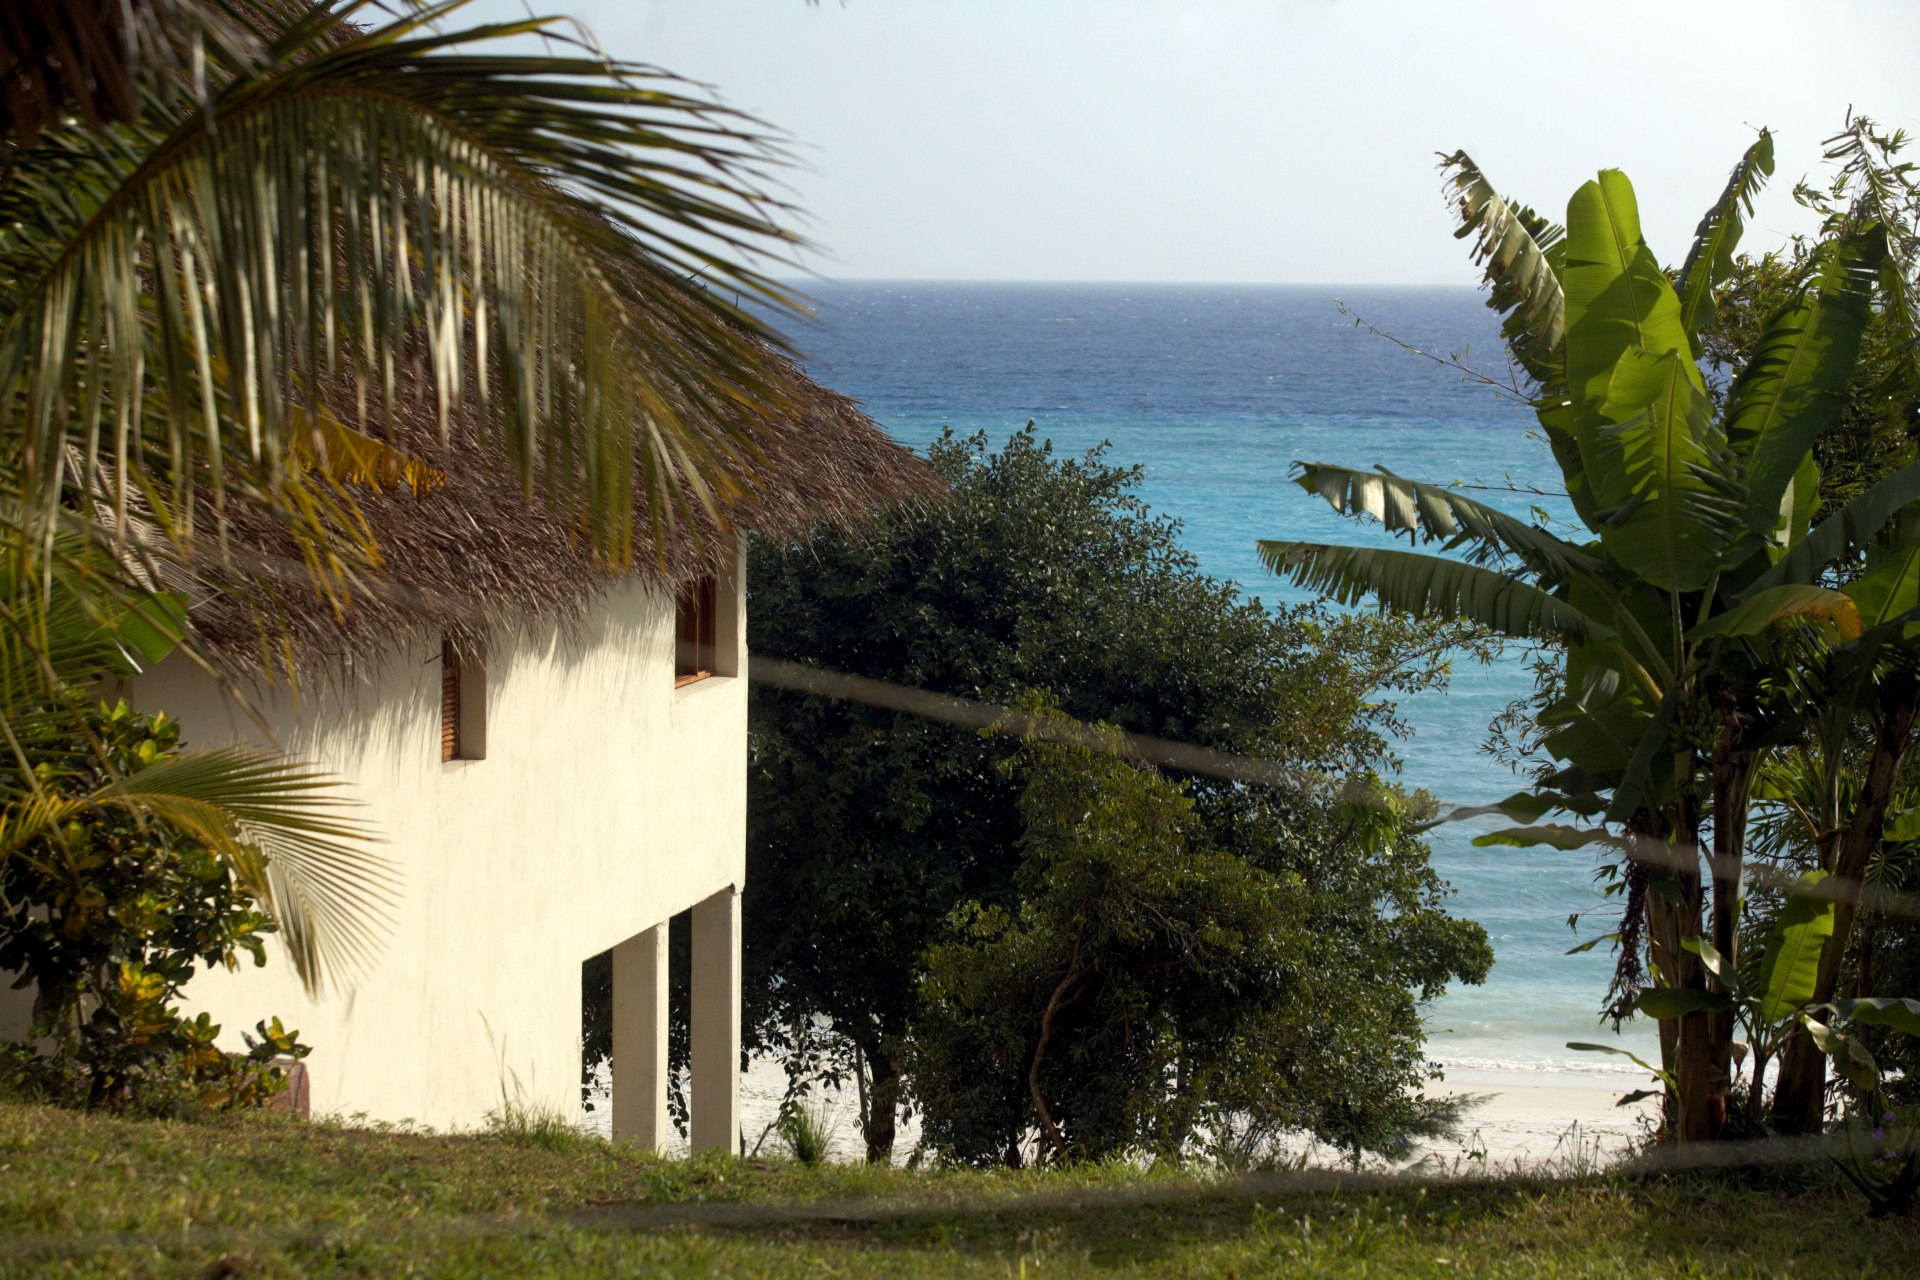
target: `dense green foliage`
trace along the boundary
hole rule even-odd
[[[1478,931],[1442,926],[1401,989],[1354,983],[1364,956],[1332,963],[1313,931],[1326,902],[1285,858],[1238,855],[1213,846],[1183,785],[1137,760],[1119,733],[1100,728],[1090,740],[1061,741],[1047,735],[1074,724],[1032,702],[1043,717],[1007,767],[1025,782],[1017,805],[1024,827],[1010,905],[961,904],[951,916],[950,937],[929,952],[908,1064],[927,1142],[939,1155],[969,1164],[1020,1163],[1029,1145],[1049,1160],[1110,1158],[1147,1150],[1178,1158],[1193,1143],[1220,1162],[1239,1166],[1273,1157],[1276,1138],[1307,1131],[1351,1149],[1395,1150],[1449,1125],[1457,1107],[1408,1097],[1403,1089],[1420,1074],[1414,1003],[1457,973],[1475,976],[1487,963]],[[1424,903],[1388,901],[1375,947],[1391,956],[1387,930],[1420,924]],[[1396,847],[1372,851],[1378,861],[1423,860],[1423,851],[1391,821],[1372,823]]]
[[[1839,510],[1873,484],[1915,459],[1920,429],[1904,322],[1884,307],[1875,307],[1862,337],[1857,364],[1846,386],[1844,405],[1836,422],[1814,442],[1814,458],[1821,472],[1821,504],[1816,521]],[[1716,312],[1701,332],[1705,362],[1716,375],[1711,386],[1721,393],[1755,348],[1769,320],[1796,297],[1811,266],[1812,242],[1799,241],[1783,249],[1738,257],[1717,299]]]
[[[271,1059],[304,1057],[307,1050],[275,1020],[259,1026],[245,1057],[230,1057],[213,1043],[220,1029],[203,1013],[189,1020],[176,1007],[181,990],[200,966],[232,967],[244,956],[265,964],[264,938],[275,928],[217,850],[180,825],[120,807],[84,808],[0,860],[0,971],[14,971],[38,992],[30,1035],[51,1044],[51,1056],[16,1055],[13,1065],[43,1091],[63,1101],[113,1107],[170,1108],[184,1103],[222,1107],[259,1104],[285,1086],[285,1071]],[[87,712],[71,703],[67,749],[37,763],[34,781],[53,804],[93,793],[110,778],[131,778],[175,754],[179,727],[165,715],[140,716],[121,703]]]
[[[1232,1178],[1123,1164],[987,1173],[705,1157],[671,1161],[583,1137],[568,1144],[527,1141],[517,1134],[435,1135],[236,1115],[190,1124],[130,1120],[0,1103],[0,1275],[159,1276],[732,1277],[1099,1277],[1103,1280],[1200,1276],[1498,1277],[1904,1275],[1920,1245],[1920,1225],[1910,1218],[1866,1220],[1829,1165],[1724,1175],[1389,1179],[1314,1171]]]
[[[1785,742],[1761,768],[1751,838],[1756,849],[1784,878],[1833,863],[1834,815],[1884,808],[1883,828],[1864,858],[1865,896],[1852,927],[1830,940],[1825,987],[1838,997],[1896,997],[1920,992],[1920,900],[1910,896],[1920,884],[1920,776],[1906,735],[1885,732],[1892,722],[1880,706],[1837,707]],[[1920,455],[1920,368],[1913,359],[1916,248],[1920,246],[1920,184],[1912,163],[1901,158],[1909,139],[1858,116],[1827,147],[1832,172],[1824,186],[1802,181],[1794,194],[1830,231],[1867,212],[1887,226],[1891,256],[1862,344],[1841,421],[1815,445],[1829,505],[1856,500],[1872,486],[1890,480]],[[1736,351],[1807,263],[1811,241],[1800,236],[1782,251],[1737,261],[1708,351]],[[1881,1096],[1905,1108],[1920,1102],[1920,1041],[1891,1028],[1866,1027],[1856,1033],[1882,1067]],[[1814,1083],[1821,1067],[1804,1048],[1793,1063],[1801,1122],[1820,1105]],[[1780,895],[1762,886],[1747,899],[1746,911],[1764,927],[1781,907]],[[1865,553],[1830,566],[1835,581],[1858,579],[1873,561]],[[1897,666],[1882,664],[1894,679],[1880,681],[1887,707],[1898,708],[1907,681]],[[1879,1111],[1880,1101],[1861,1097],[1862,1110]]]
[[[1133,491],[1138,476],[1099,457],[1058,458],[1027,429],[990,454],[983,439],[940,438],[928,453],[952,494],[933,510],[901,513],[856,534],[828,533],[801,547],[755,546],[750,561],[750,643],[754,653],[998,705],[1041,689],[1069,716],[1284,765],[1294,781],[1283,787],[1202,775],[1184,777],[1197,828],[1211,848],[1302,890],[1292,909],[1309,927],[1313,949],[1298,958],[1368,1014],[1335,1070],[1327,1039],[1296,1034],[1264,1046],[1274,1071],[1305,1079],[1297,1111],[1350,1138],[1362,1127],[1334,1120],[1342,1097],[1350,1112],[1386,1107],[1424,1077],[1412,996],[1432,996],[1449,977],[1478,978],[1488,961],[1481,931],[1443,915],[1444,889],[1403,827],[1383,840],[1340,799],[1343,784],[1369,794],[1395,724],[1387,696],[1442,680],[1456,632],[1265,606],[1202,574],[1176,541],[1177,525],[1147,512]],[[888,1153],[928,947],[946,941],[961,903],[1014,910],[1026,825],[1018,804],[1024,781],[1000,767],[1015,748],[965,726],[756,684],[752,697],[745,956],[750,1037],[781,1054],[802,1084],[816,1071],[860,1073],[869,1152]],[[1338,1092],[1349,1065],[1367,1082],[1364,1092]]]

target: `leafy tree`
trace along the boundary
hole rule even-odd
[[[1640,236],[1631,184],[1611,169],[1574,193],[1564,229],[1497,195],[1464,153],[1448,158],[1466,236],[1474,236],[1509,338],[1585,536],[1575,540],[1500,513],[1446,488],[1323,464],[1303,464],[1302,485],[1344,510],[1465,554],[1459,557],[1302,543],[1262,543],[1268,564],[1349,603],[1366,597],[1416,618],[1470,618],[1512,636],[1544,640],[1563,649],[1538,716],[1541,746],[1554,759],[1535,790],[1500,807],[1524,823],[1485,842],[1564,848],[1600,843],[1628,857],[1614,1014],[1657,1010],[1678,1138],[1694,1141],[1720,1132],[1731,1069],[1734,1006],[1725,982],[1701,962],[1702,941],[1737,965],[1747,810],[1756,770],[1772,748],[1804,726],[1806,703],[1887,711],[1882,729],[1900,736],[1903,698],[1886,698],[1888,643],[1901,637],[1913,569],[1895,513],[1920,496],[1920,470],[1899,470],[1813,523],[1821,502],[1814,448],[1841,420],[1876,292],[1890,288],[1888,226],[1857,206],[1828,227],[1717,401],[1698,367],[1718,287],[1729,277],[1751,195],[1773,169],[1771,136],[1761,133],[1702,222],[1684,267],[1670,279]],[[1877,831],[1885,806],[1868,799],[1848,824],[1861,842]],[[1857,886],[1850,836],[1826,869]],[[1550,811],[1606,822],[1580,830],[1537,822]],[[1834,583],[1833,567],[1865,563],[1853,582]],[[1659,975],[1660,991],[1644,993],[1643,959]]]
[[[897,514],[857,534],[828,533],[799,548],[756,546],[750,560],[750,643],[755,653],[996,705],[1044,689],[1068,716],[1282,766],[1292,786],[1191,773],[1182,779],[1209,847],[1311,891],[1299,909],[1314,923],[1313,965],[1353,994],[1348,1008],[1382,1011],[1353,1060],[1370,1068],[1365,1092],[1346,1092],[1332,1069],[1301,1095],[1319,1106],[1385,1107],[1423,1076],[1408,992],[1430,997],[1450,978],[1477,979],[1487,962],[1481,930],[1443,915],[1445,890],[1406,831],[1378,841],[1340,800],[1340,779],[1366,790],[1397,725],[1388,696],[1442,681],[1461,631],[1337,617],[1313,608],[1272,610],[1202,573],[1177,541],[1177,523],[1151,515],[1133,492],[1139,472],[1106,464],[1100,453],[1058,459],[1029,426],[998,451],[943,433],[928,455],[952,491],[935,509]],[[948,939],[951,914],[963,903],[1013,910],[1025,825],[1005,743],[953,723],[756,684],[751,699],[746,959],[749,1036],[782,1055],[797,1086],[819,1073],[859,1084],[869,1156],[890,1155],[927,948]],[[1294,1030],[1271,1046],[1273,1057],[1304,1073],[1323,1063],[1323,1047]]]
[[[1089,733],[1030,698],[1021,704],[1042,716],[1007,767],[1020,776],[1021,856],[1009,905],[961,904],[928,956],[908,1063],[928,1142],[941,1156],[977,1165],[1021,1162],[1030,1137],[1045,1160],[1097,1159],[1144,1150],[1178,1159],[1198,1134],[1217,1156],[1242,1156],[1285,1131],[1308,1131],[1352,1149],[1402,1150],[1414,1138],[1446,1128],[1459,1107],[1412,1096],[1397,1087],[1418,1074],[1415,992],[1354,991],[1340,982],[1354,966],[1328,964],[1314,927],[1324,903],[1296,869],[1273,870],[1211,845],[1184,786],[1139,760],[1122,735],[1104,726]],[[1475,974],[1485,969],[1484,941],[1465,930],[1449,931],[1456,954],[1428,976],[1430,997],[1451,972]],[[1330,1064],[1358,1064],[1338,1093],[1313,1075]],[[1396,823],[1381,828],[1411,845]]]
[[[307,1049],[276,1020],[261,1023],[244,1059],[231,1058],[214,1044],[220,1028],[205,1015],[186,1019],[173,1003],[199,966],[233,967],[243,955],[265,964],[264,940],[275,926],[221,852],[187,825],[153,815],[164,806],[88,802],[124,778],[127,789],[143,786],[142,774],[177,761],[178,726],[164,715],[137,715],[123,703],[89,711],[75,698],[62,709],[69,736],[66,750],[38,762],[36,782],[61,815],[0,860],[0,966],[37,989],[30,1036],[48,1040],[54,1052],[43,1059],[28,1048],[16,1065],[37,1087],[61,1101],[113,1107],[171,1108],[184,1103],[222,1107],[261,1103],[285,1086],[285,1074],[271,1059],[305,1056]],[[259,884],[262,864],[257,850],[247,849],[242,858]]]
[[[348,812],[336,780],[271,751],[241,745],[148,758],[118,750],[95,734],[84,708],[103,682],[124,679],[175,650],[184,602],[170,593],[110,593],[104,598],[74,583],[74,576],[112,574],[122,570],[95,545],[69,536],[54,545],[55,572],[45,588],[20,588],[7,561],[0,559],[0,600],[45,591],[33,641],[0,626],[0,696],[10,703],[7,747],[0,754],[0,794],[21,796],[0,811],[0,876],[14,857],[47,857],[46,843],[58,846],[103,821],[158,822],[189,834],[224,864],[248,896],[269,908],[303,982],[318,990],[337,969],[366,960],[378,942],[393,876],[384,858],[366,848],[366,828]],[[129,758],[141,764],[137,781],[123,771]],[[272,878],[264,870],[263,854],[270,852],[277,864]]]

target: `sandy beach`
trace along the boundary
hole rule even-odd
[[[1496,1172],[1522,1166],[1585,1167],[1618,1159],[1641,1133],[1652,1102],[1618,1107],[1617,1098],[1640,1086],[1641,1076],[1621,1073],[1450,1071],[1434,1091],[1446,1095],[1471,1095],[1479,1099],[1464,1122],[1459,1140],[1426,1144],[1413,1162],[1449,1171],[1471,1171],[1476,1165]],[[781,1138],[766,1131],[777,1113],[786,1082],[776,1063],[758,1059],[741,1080],[745,1149],[780,1150]],[[850,1161],[862,1158],[855,1101],[850,1091],[844,1095],[827,1093],[815,1102],[825,1115],[832,1160]],[[606,1137],[610,1115],[602,1092],[582,1121],[588,1130]],[[911,1154],[920,1134],[918,1124],[910,1118],[901,1124],[896,1149],[902,1163]],[[1316,1162],[1337,1163],[1338,1154],[1324,1148],[1309,1155]],[[677,1140],[670,1152],[685,1154],[685,1140]]]
[[[1606,1163],[1619,1158],[1633,1140],[1641,1136],[1656,1103],[1649,1099],[1623,1108],[1617,1099],[1641,1086],[1642,1076],[1623,1073],[1480,1072],[1452,1070],[1435,1092],[1474,1095],[1482,1099],[1467,1116],[1459,1142],[1430,1144],[1428,1156],[1443,1165],[1483,1158],[1489,1168],[1508,1168],[1518,1163],[1560,1165],[1571,1160]]]

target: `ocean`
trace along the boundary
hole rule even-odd
[[[1382,467],[1415,479],[1490,485],[1475,496],[1510,512],[1570,518],[1564,502],[1524,491],[1558,489],[1558,472],[1526,406],[1360,327],[1337,304],[1408,345],[1506,375],[1496,317],[1471,288],[1003,284],[811,281],[816,320],[787,328],[815,379],[857,399],[901,443],[922,449],[944,426],[998,442],[1031,419],[1057,449],[1076,453],[1110,441],[1109,460],[1143,468],[1142,498],[1182,523],[1182,539],[1208,573],[1238,582],[1247,594],[1275,604],[1307,598],[1261,566],[1254,546],[1261,537],[1385,545],[1381,527],[1340,517],[1289,480],[1300,459]],[[1611,930],[1614,906],[1596,891],[1591,854],[1473,848],[1470,838],[1493,823],[1444,824],[1431,835],[1435,866],[1457,891],[1453,909],[1488,929],[1496,961],[1486,984],[1453,988],[1428,1010],[1429,1056],[1462,1074],[1524,1072],[1541,1079],[1640,1074],[1623,1059],[1567,1050],[1567,1041],[1603,1041],[1647,1056],[1655,1051],[1651,1026],[1631,1026],[1618,1038],[1596,1016],[1613,963],[1606,946],[1569,956],[1576,941]],[[1484,804],[1517,790],[1523,781],[1481,750],[1491,717],[1532,687],[1522,653],[1488,666],[1456,664],[1450,690],[1404,704],[1414,734],[1398,744],[1405,781],[1452,805]]]

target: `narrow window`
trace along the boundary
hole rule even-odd
[[[484,759],[485,755],[485,668],[477,657],[462,654],[449,639],[443,639],[441,651],[440,757],[443,762]]]
[[[708,575],[683,588],[677,597],[676,622],[676,688],[715,674],[717,651],[717,579]]]

